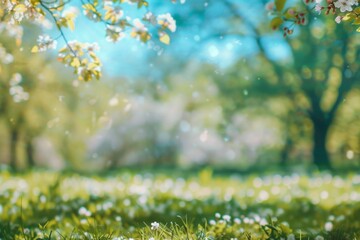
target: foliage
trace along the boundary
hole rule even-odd
[[[80,11],[75,3],[65,0],[48,1],[42,0],[1,0],[0,15],[0,30],[15,37],[19,45],[20,44],[23,31],[23,26],[26,21],[40,25],[44,27],[51,27],[53,21],[61,37],[67,45],[59,50],[59,61],[73,68],[74,73],[78,75],[79,80],[88,81],[94,79],[99,79],[101,75],[101,63],[95,53],[98,50],[96,44],[82,43],[75,41],[68,41],[64,29],[68,29],[72,31],[77,30],[75,21]],[[100,23],[104,24],[107,39],[112,42],[116,42],[125,36],[126,32],[130,32],[130,36],[143,42],[148,42],[153,36],[152,32],[156,30],[156,35],[159,40],[165,44],[170,44],[170,37],[168,33],[176,31],[176,22],[169,13],[156,15],[149,10],[149,2],[142,0],[91,0],[89,1],[81,1],[81,10],[83,14],[90,22]],[[42,52],[48,49],[55,49],[57,45],[56,37],[55,39],[46,34],[38,36],[37,45],[32,48],[32,52]],[[137,8],[142,17],[131,20],[130,16],[132,11],[131,7]],[[146,12],[140,10],[146,7]]]
[[[292,6],[286,7],[288,0],[275,0],[270,2],[266,5],[266,9],[274,16],[271,21],[270,25],[273,29],[277,29],[281,26],[284,33],[284,36],[286,36],[293,33],[294,27],[297,25],[305,25],[309,22],[308,18],[314,17],[313,12],[320,14],[323,13],[327,15],[331,14],[335,16],[335,21],[339,24],[342,22],[349,22],[357,27],[356,31],[360,33],[360,27],[357,25],[360,25],[360,7],[357,7],[360,1],[356,0],[304,0],[305,6],[295,6],[292,2]]]
[[[101,116],[104,112],[104,105],[108,103],[101,100],[97,95],[108,98],[109,90],[105,84],[99,85],[94,84],[90,86],[84,84],[81,93],[76,86],[80,85],[78,80],[69,81],[72,77],[71,72],[60,70],[58,65],[54,64],[51,56],[34,55],[26,51],[21,51],[11,39],[2,36],[0,40],[0,89],[1,93],[0,100],[0,127],[5,127],[1,131],[0,162],[7,162],[14,168],[31,167],[35,165],[54,167],[56,165],[64,167],[69,164],[75,167],[77,162],[84,157],[86,146],[83,139],[88,137],[99,127],[92,116]],[[96,96],[94,93],[96,88]]]
[[[2,239],[152,239],[290,239],[357,239],[360,233],[357,218],[360,210],[359,199],[360,175],[333,176],[326,173],[309,175],[266,175],[262,177],[251,175],[246,177],[236,176],[213,176],[211,170],[203,170],[197,175],[189,175],[185,178],[181,172],[161,173],[132,173],[124,171],[120,174],[101,177],[96,177],[45,172],[35,172],[18,175],[11,175],[4,170],[0,175],[0,235]]]
[[[100,0],[81,1],[81,10],[77,8],[79,6],[71,1],[58,0],[49,2],[44,0],[1,0],[0,15],[1,31],[13,36],[20,45],[23,32],[23,26],[26,21],[41,25],[45,28],[51,27],[53,22],[59,33],[59,37],[53,38],[46,34],[38,36],[37,45],[32,48],[32,52],[40,52],[57,48],[57,39],[62,38],[67,45],[60,49],[58,60],[67,66],[71,67],[80,80],[88,81],[94,79],[100,79],[102,63],[95,53],[98,49],[96,43],[82,43],[75,41],[69,41],[64,30],[76,31],[76,19],[81,11],[88,21],[103,24],[106,34],[106,39],[111,42],[116,42],[123,38],[128,32],[130,36],[145,43],[154,37],[164,44],[169,44],[171,40],[169,33],[176,31],[176,22],[169,13],[156,15],[150,10],[150,2],[143,0]],[[323,12],[327,14],[334,13],[336,22],[348,21],[355,25],[360,25],[359,17],[360,7],[355,7],[359,0],[327,0],[325,4],[320,0],[305,0],[306,8],[304,9],[295,6],[287,7],[287,0],[276,0],[267,4],[266,8],[273,16],[270,25],[274,30],[283,25],[284,36],[292,33],[295,25],[305,25],[310,12],[314,10],[319,13]],[[138,15],[133,16],[131,7],[137,8]]]

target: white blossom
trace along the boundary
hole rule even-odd
[[[323,7],[321,5],[317,4],[316,6],[315,4],[315,11],[319,14],[321,14]]]
[[[342,18],[341,16],[340,16],[338,16],[335,18],[335,22],[339,24],[340,22],[341,24]]]
[[[357,0],[338,0],[334,2],[334,6],[337,8],[339,8],[341,12],[345,12],[354,10],[353,9],[352,6],[354,5],[358,5],[358,4]]]
[[[172,32],[175,32],[176,30],[176,22],[173,18],[169,13],[165,14],[162,14],[157,17],[158,23],[159,25],[163,26],[163,27],[168,29]]]
[[[38,46],[38,50],[39,52],[43,52],[49,49],[55,49],[57,45],[57,41],[52,39],[49,35],[40,35],[37,40]]]

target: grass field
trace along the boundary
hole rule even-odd
[[[0,239],[183,239],[340,239],[360,239],[360,174],[351,174],[338,176],[325,173],[280,175],[272,174],[259,177],[255,174],[246,176],[232,175],[213,175],[211,170],[204,170],[183,178],[179,173],[138,173],[122,172],[114,174],[95,176],[38,171],[11,175],[7,170],[0,173]]]

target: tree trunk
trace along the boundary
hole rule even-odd
[[[34,155],[34,149],[31,139],[28,139],[25,144],[26,144],[26,149],[25,149],[27,157],[28,167],[32,168],[33,167],[35,166]]]
[[[320,169],[327,169],[331,168],[330,160],[328,152],[326,148],[326,142],[329,128],[330,124],[328,121],[322,121],[318,119],[312,119],[313,121],[313,163]]]
[[[293,143],[289,136],[287,136],[285,141],[286,141],[284,146],[280,154],[280,164],[283,168],[284,167],[287,165],[288,165],[288,161],[290,157],[290,153],[293,147]]]
[[[9,154],[10,166],[12,170],[16,170],[17,166],[16,167],[17,157],[17,146],[19,133],[18,132],[16,129],[11,129],[10,132],[10,137],[9,150]]]

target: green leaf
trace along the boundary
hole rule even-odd
[[[78,58],[75,57],[72,61],[70,65],[71,65],[71,66],[76,68],[80,66],[80,62]]]
[[[163,43],[167,45],[171,44],[170,43],[170,38],[168,34],[164,33],[160,36],[159,40]]]
[[[356,14],[352,13],[347,13],[342,19],[342,21],[352,21],[356,18]]]
[[[275,0],[275,4],[276,10],[280,12],[281,11],[283,10],[286,2],[286,0]]]
[[[355,14],[360,14],[360,7],[356,7],[354,10]]]
[[[283,23],[283,19],[280,17],[276,17],[272,19],[270,23],[271,28],[274,30],[278,28],[279,28],[279,26]]]
[[[20,4],[16,5],[13,9],[14,11],[19,13],[23,13],[27,11],[27,7],[23,4]]]
[[[34,46],[31,50],[31,53],[37,53],[39,50],[38,46]]]

